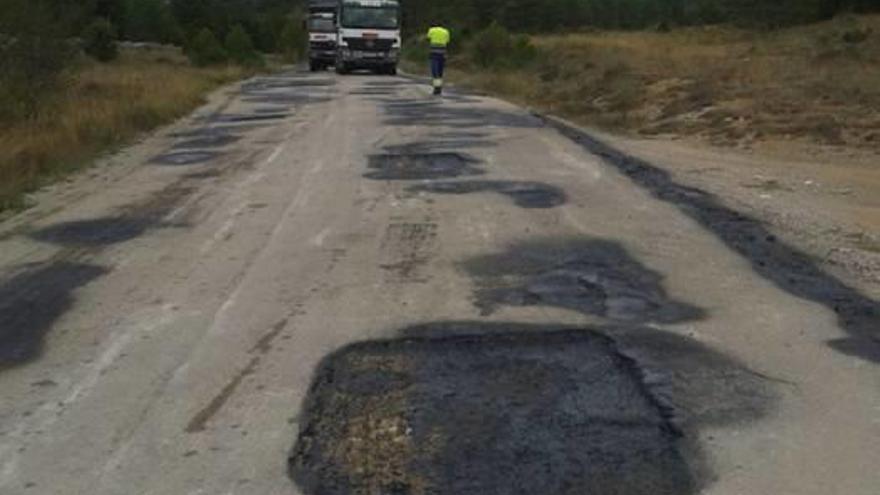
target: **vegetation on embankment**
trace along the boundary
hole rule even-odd
[[[141,133],[192,111],[212,88],[266,68],[266,53],[274,53],[292,63],[303,51],[306,41],[296,0],[87,0],[80,1],[36,0],[0,0],[0,211],[23,205],[23,193],[86,164],[100,152],[120,145]],[[131,41],[147,48],[121,50],[119,41]]]
[[[87,164],[102,152],[125,143],[141,133],[185,115],[204,102],[206,94],[219,86],[245,77],[252,70],[232,65],[224,65],[201,68],[193,67],[176,48],[121,50],[118,58],[110,63],[101,63],[82,57],[65,73],[64,82],[49,92],[42,94],[27,117],[0,120],[0,210],[24,206],[22,194]]]
[[[880,149],[880,16],[845,16],[821,23],[772,31],[751,31],[729,26],[677,28],[670,31],[594,31],[571,34],[533,36],[526,41],[495,26],[465,41],[452,56],[450,78],[453,82],[494,94],[589,125],[647,135],[698,136],[715,144],[745,146],[766,139],[797,140],[813,143]],[[411,48],[408,53],[412,66],[421,68],[423,53]]]

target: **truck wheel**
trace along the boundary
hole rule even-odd
[[[337,62],[335,67],[337,74],[341,75],[345,75],[349,73],[349,70],[347,66],[342,62]]]
[[[388,75],[395,76],[398,74],[398,70],[397,65],[392,65],[388,68],[387,73]]]
[[[316,72],[320,70],[320,66],[318,62],[314,61],[310,61],[309,66],[310,71],[312,72]]]

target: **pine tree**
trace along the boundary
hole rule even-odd
[[[261,57],[255,48],[252,39],[241,25],[236,25],[229,33],[225,40],[225,47],[227,55],[232,61],[241,65],[248,65],[246,66],[258,65],[263,62]]]
[[[205,66],[219,64],[225,62],[228,56],[222,45],[212,31],[207,28],[202,28],[194,38],[187,48],[187,54],[194,65],[199,66]]]

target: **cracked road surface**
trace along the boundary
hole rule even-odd
[[[291,72],[251,80],[215,96],[205,108],[68,183],[41,194],[39,206],[0,224],[0,492],[7,494],[553,494],[679,495],[708,494],[876,495],[880,480],[880,304],[820,269],[808,256],[705,192],[678,184],[663,170],[559,122],[545,120],[498,100],[457,93],[435,100],[425,86],[405,78]]]

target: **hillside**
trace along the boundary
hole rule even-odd
[[[693,27],[664,32],[598,31],[574,34],[535,36],[530,39],[538,51],[533,61],[517,68],[481,67],[473,63],[472,54],[459,52],[453,64],[452,80],[595,126],[649,136],[692,136],[716,145],[748,147],[770,140],[795,141],[812,144],[852,147],[880,151],[880,53],[880,16],[844,16],[828,22],[768,32],[756,32],[727,27]]]

